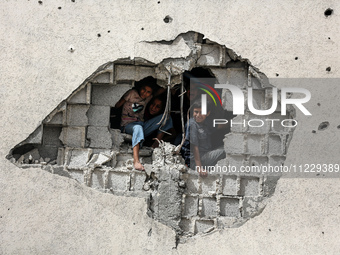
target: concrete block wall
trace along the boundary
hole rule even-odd
[[[263,200],[264,196],[263,189],[264,182],[262,176],[253,176],[234,174],[233,175],[217,173],[211,173],[206,177],[201,177],[192,170],[182,175],[183,180],[187,183],[182,199],[182,217],[180,226],[185,235],[194,235],[200,233],[206,233],[215,229],[219,229],[231,227],[246,221],[255,215],[259,208],[258,202]],[[254,199],[255,203],[251,203],[249,199]],[[247,214],[244,214],[243,210],[247,210]]]

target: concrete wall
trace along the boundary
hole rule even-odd
[[[84,253],[88,254],[163,253],[169,254],[204,253],[236,254],[259,253],[326,253],[333,254],[340,249],[337,239],[339,219],[338,215],[340,190],[338,178],[288,178],[280,178],[274,194],[269,200],[263,212],[240,227],[212,232],[204,236],[196,236],[176,246],[175,231],[151,219],[146,215],[147,205],[144,198],[119,197],[97,192],[68,178],[50,174],[34,168],[20,169],[7,161],[5,157],[11,148],[29,136],[42,121],[61,101],[65,99],[102,65],[120,58],[142,57],[156,64],[166,58],[186,57],[191,51],[182,40],[172,44],[158,44],[146,42],[173,40],[180,34],[189,31],[196,31],[213,41],[232,49],[269,77],[272,84],[278,87],[304,87],[311,91],[312,99],[306,106],[313,116],[307,117],[297,110],[298,126],[295,131],[287,155],[286,164],[319,163],[339,163],[338,155],[340,138],[338,108],[339,81],[330,78],[338,78],[339,18],[337,11],[340,5],[335,1],[284,1],[215,2],[209,1],[175,3],[166,1],[137,2],[133,1],[108,1],[102,2],[74,0],[57,4],[43,1],[10,1],[1,3],[1,16],[5,18],[1,24],[1,106],[2,110],[0,160],[1,205],[0,210],[0,253],[37,254],[55,253],[66,254]],[[317,129],[324,120],[331,124],[324,130]],[[329,7],[335,10],[331,16],[325,17],[324,12]],[[162,20],[168,15],[173,19],[168,24]]]

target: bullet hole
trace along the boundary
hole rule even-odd
[[[99,33],[98,32],[97,37],[101,37],[101,34]]]
[[[329,8],[324,12],[324,15],[327,17],[333,14],[333,9]]]
[[[144,30],[143,26],[141,29],[142,30]]]
[[[159,4],[160,4],[160,1],[156,2]]]
[[[329,40],[332,38],[328,37]]]
[[[319,172],[317,175],[316,173],[316,176],[320,176]]]
[[[68,52],[69,50],[72,54],[75,50],[75,47],[72,45],[70,45],[68,49]]]
[[[339,126],[338,124],[337,129],[340,129],[340,125]]]
[[[63,8],[62,7],[58,7],[59,10]]]
[[[324,234],[324,232],[321,233]]]
[[[298,60],[298,57],[295,57],[295,60]]]
[[[252,166],[255,166],[255,163],[252,163]]]
[[[1,216],[0,216],[1,219],[3,217]]]
[[[43,3],[42,1],[38,1],[38,2],[41,6]]]
[[[173,19],[169,16],[168,15],[162,20],[166,23],[171,23]]]
[[[106,31],[109,33],[110,33],[110,30]]]
[[[319,106],[322,104],[318,103],[316,104]]]
[[[8,208],[8,212],[10,209],[11,208]]]
[[[75,0],[71,0],[71,2],[75,2]]]
[[[327,129],[330,124],[330,123],[326,121],[327,122],[323,122],[319,125],[318,130],[322,131],[326,129]]]
[[[276,77],[280,76],[278,75],[280,74],[276,73]]]
[[[271,229],[268,230],[271,232]]]
[[[132,224],[135,225],[135,223]]]
[[[328,72],[332,71],[331,70],[331,67],[327,67],[326,70]]]
[[[314,130],[312,130],[312,133],[316,133],[316,131]]]

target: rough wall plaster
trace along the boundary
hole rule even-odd
[[[26,138],[43,118],[63,99],[73,91],[85,77],[89,76],[96,67],[109,60],[132,55],[137,44],[141,41],[173,39],[177,34],[191,30],[199,31],[213,40],[233,49],[239,54],[252,60],[253,64],[270,77],[274,76],[297,78],[338,77],[339,19],[337,1],[292,1],[256,2],[222,2],[216,3],[208,1],[183,3],[180,8],[172,3],[151,1],[147,3],[119,2],[96,3],[88,1],[65,2],[60,11],[54,3],[44,2],[42,6],[35,1],[10,1],[2,3],[1,16],[7,18],[1,24],[1,43],[3,50],[1,61],[1,103],[3,120],[0,125],[2,137],[1,154],[1,220],[7,222],[1,225],[1,248],[4,253],[45,253],[58,246],[58,253],[65,242],[70,245],[68,251],[80,252],[84,250],[84,238],[80,235],[86,232],[85,250],[100,250],[115,253],[132,251],[142,253],[146,242],[139,241],[140,237],[133,238],[135,231],[128,227],[130,220],[120,221],[112,227],[102,218],[93,218],[93,228],[76,224],[85,212],[96,216],[109,202],[81,192],[84,187],[74,185],[80,196],[70,202],[67,198],[72,190],[72,182],[66,181],[61,177],[51,177],[50,182],[37,185],[37,180],[46,177],[47,173],[20,171],[4,160],[5,155],[17,142]],[[283,253],[336,253],[339,249],[334,233],[338,233],[338,209],[339,187],[337,179],[318,180],[314,179],[280,179],[280,191],[271,200],[270,210],[236,232],[232,228],[230,233],[221,233],[219,238],[198,239],[181,247],[178,252],[200,252],[209,250],[222,253]],[[308,87],[314,97],[308,106],[315,117],[308,119],[298,116],[303,124],[296,131],[287,160],[297,164],[305,160],[319,159],[335,163],[339,149],[338,118],[338,101],[339,87],[330,83],[325,85],[309,82]],[[173,235],[163,228],[158,232],[152,231],[155,241],[146,243],[148,248],[156,253],[177,253],[171,249]],[[93,239],[93,233],[104,230],[111,238],[103,248],[98,247],[98,242]],[[313,136],[312,130],[317,128],[322,121],[330,121],[330,128]],[[129,209],[125,217],[141,208],[134,201],[127,204]],[[81,198],[89,202],[76,208],[69,205]],[[326,19],[323,13],[330,5],[336,12]],[[169,14],[174,20],[169,24],[164,23],[163,18]],[[54,217],[56,212],[67,212],[68,217]],[[111,196],[109,201],[118,201],[109,208],[118,208],[119,201]],[[76,48],[73,53],[67,51],[70,44]],[[108,209],[108,215],[115,214],[115,209]],[[331,72],[325,72],[328,66],[332,67]],[[61,188],[56,197],[55,188]],[[148,225],[143,221],[143,231]],[[286,86],[277,81],[278,87]],[[77,3],[76,9],[70,5]],[[24,197],[31,195],[31,200]],[[171,245],[166,244],[171,238]],[[202,16],[206,22],[202,23]]]

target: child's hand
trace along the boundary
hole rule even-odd
[[[198,172],[201,177],[207,177],[208,176],[208,172],[201,166],[200,167],[199,166],[197,170]]]

